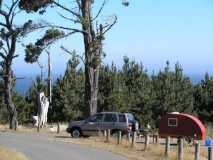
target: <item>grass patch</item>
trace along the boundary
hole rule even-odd
[[[28,160],[25,155],[24,155],[21,153],[11,150],[5,148],[0,146],[0,160]]]

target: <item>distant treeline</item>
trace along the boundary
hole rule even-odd
[[[198,116],[203,122],[208,123],[213,121],[212,116],[213,118],[213,77],[209,77],[207,73],[201,82],[195,85],[193,85],[189,77],[184,75],[181,65],[177,63],[172,71],[170,67],[169,62],[167,62],[165,68],[157,74],[149,75],[142,64],[131,60],[127,57],[124,57],[122,69],[118,69],[114,62],[110,65],[102,65],[100,69],[99,84],[98,107],[98,111],[110,111],[131,112],[135,114],[141,125],[145,125],[148,123],[154,127],[158,127],[158,121],[166,112],[183,112],[192,114]],[[84,116],[88,109],[85,105],[84,95],[85,91],[85,85],[84,69],[80,67],[80,62],[77,56],[73,55],[67,64],[67,67],[64,76],[61,76],[56,82],[53,87],[53,94],[51,107],[49,110],[49,122],[66,122]],[[23,97],[16,93],[15,92],[14,101],[17,107],[18,113],[18,119],[19,123],[28,123],[31,115],[36,114],[36,94],[40,91],[47,91],[47,86],[45,80],[43,83],[38,77],[29,90],[27,96]],[[2,122],[6,122],[8,118],[6,107],[0,107],[0,118]],[[3,106],[2,98],[0,98],[0,102]]]

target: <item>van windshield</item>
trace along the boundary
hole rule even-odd
[[[134,116],[132,114],[128,113],[127,112],[128,121],[129,123],[133,123],[135,120]]]

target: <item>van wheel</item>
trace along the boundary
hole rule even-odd
[[[73,130],[72,128],[71,136],[74,138],[79,138],[81,136],[81,132],[79,128],[74,128]]]

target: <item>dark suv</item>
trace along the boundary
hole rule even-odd
[[[71,137],[87,136],[98,135],[99,132],[102,131],[109,129],[111,130],[111,133],[113,133],[119,130],[123,132],[124,133],[130,131],[133,124],[136,124],[136,129],[138,129],[138,123],[135,119],[133,115],[130,113],[110,112],[102,112],[94,115],[85,120],[79,121],[74,121],[69,123],[67,130],[67,132],[71,134],[73,136]]]

